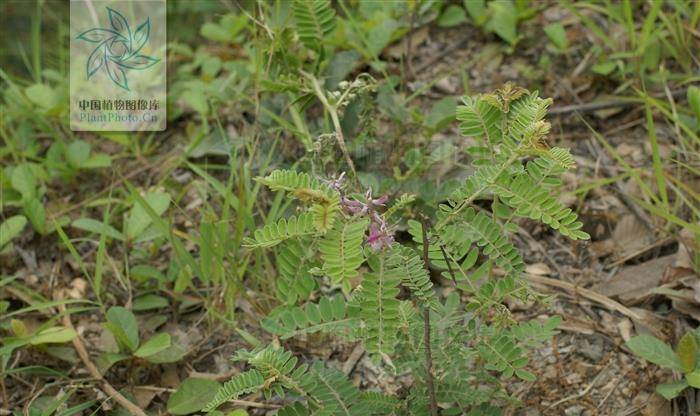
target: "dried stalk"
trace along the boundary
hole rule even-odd
[[[86,368],[92,377],[100,382],[106,393],[128,411],[132,416],[147,416],[147,414],[139,407],[127,399],[106,380],[95,365],[91,360],[79,334],[72,340],[73,345]],[[66,311],[65,306],[61,304],[59,307],[60,311],[63,315],[62,320],[65,327],[75,330],[70,318],[70,314]]]

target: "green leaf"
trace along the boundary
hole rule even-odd
[[[687,92],[687,96],[688,102],[693,113],[696,119],[700,122],[700,88],[693,86],[689,86]]]
[[[485,23],[487,15],[486,10],[485,0],[464,0],[464,5],[467,12],[471,18],[474,22],[476,26],[481,26]]]
[[[0,248],[4,247],[8,243],[15,237],[20,234],[26,225],[27,221],[26,217],[20,215],[16,215],[9,218],[3,222],[0,226]]]
[[[625,345],[637,355],[650,362],[666,368],[682,371],[683,369],[678,356],[669,346],[657,338],[647,335],[642,335],[631,338]]]
[[[108,224],[89,218],[81,218],[74,221],[71,225],[76,228],[93,233],[100,235],[103,234],[108,237],[123,241],[125,238],[123,234]]]
[[[217,24],[212,22],[207,22],[202,25],[200,30],[200,34],[204,37],[208,39],[220,42],[225,42],[233,40],[228,32],[224,28]]]
[[[695,371],[685,374],[685,378],[689,386],[696,388],[700,388],[700,370],[696,371]]]
[[[168,306],[169,304],[168,300],[164,297],[152,294],[148,294],[143,296],[138,297],[134,300],[132,309],[135,311],[141,311],[164,308]]]
[[[438,26],[443,27],[451,27],[456,26],[466,21],[466,14],[464,9],[457,5],[452,4],[447,7],[440,16],[437,21]]]
[[[697,348],[698,348],[696,339],[693,333],[687,332],[680,340],[677,345],[676,352],[680,360],[684,373],[689,373],[696,369]]]
[[[456,106],[455,100],[451,97],[446,97],[435,103],[430,112],[423,123],[428,127],[434,130],[439,131],[445,128],[455,120]]]
[[[596,73],[600,75],[608,75],[614,71],[616,67],[616,66],[615,62],[609,61],[600,63],[597,64],[592,66],[591,69],[594,73]]]
[[[181,384],[176,392],[171,395],[167,403],[167,408],[170,413],[174,415],[187,415],[198,411],[204,408],[214,397],[219,389],[220,385],[218,382],[206,379],[188,378]]]
[[[57,101],[57,96],[55,91],[49,86],[45,84],[35,84],[30,86],[25,89],[25,93],[28,99],[35,105],[44,109],[51,109]]]
[[[138,328],[135,316],[130,310],[120,306],[110,307],[106,315],[107,319],[106,328],[110,331],[118,342],[132,352],[138,348],[139,344],[139,339]]]
[[[36,197],[32,197],[32,198],[25,200],[23,204],[23,211],[26,217],[29,219],[36,231],[42,234],[46,234],[47,231],[46,226],[46,215],[44,207],[42,203]]]
[[[40,331],[29,340],[30,345],[37,345],[53,343],[64,343],[70,341],[77,336],[76,331],[70,328],[60,326],[45,329]]]
[[[513,46],[517,40],[517,10],[512,1],[508,0],[495,0],[489,3],[489,8],[491,13],[491,17],[486,24],[485,28],[490,31],[495,33],[504,40]]]
[[[101,374],[105,374],[115,363],[131,358],[128,355],[113,353],[103,353],[98,356],[95,363]]]
[[[190,107],[194,110],[202,115],[207,115],[209,111],[209,105],[206,97],[204,93],[200,90],[188,90],[183,93],[181,97],[184,102]]]
[[[324,44],[324,39],[334,31],[336,26],[335,16],[335,12],[329,0],[295,0],[293,3],[293,13],[296,30],[301,41],[307,48],[318,50],[322,49]]]
[[[520,369],[516,369],[515,371],[515,375],[522,380],[531,382],[536,380],[536,376],[532,373],[528,371]]]
[[[134,239],[141,235],[153,221],[151,217],[139,201],[135,201],[133,206],[127,217],[125,227],[125,233],[128,238]],[[167,193],[155,192],[151,192],[143,195],[143,199],[152,209],[158,216],[162,215],[167,209],[170,203],[170,197]]]
[[[152,363],[171,363],[179,361],[183,357],[187,354],[188,350],[182,345],[178,343],[174,343],[168,347],[163,350],[156,353],[148,357],[148,361]]]
[[[82,140],[76,140],[69,145],[66,149],[65,154],[66,159],[73,168],[80,168],[88,160],[90,155],[91,147],[88,143]]]
[[[112,160],[109,155],[100,153],[93,155],[79,167],[86,169],[103,168],[111,166]]]
[[[666,399],[671,400],[676,397],[684,390],[688,387],[688,382],[685,380],[681,380],[679,381],[675,381],[673,382],[660,384],[656,386],[656,392]]]
[[[544,27],[544,31],[547,36],[557,49],[561,51],[566,51],[568,44],[568,40],[566,35],[566,31],[561,23],[553,23]]]
[[[371,56],[375,57],[379,55],[390,42],[395,31],[402,27],[401,25],[397,20],[393,19],[388,16],[385,16],[380,23],[373,27],[369,32],[367,36],[367,48]]]
[[[142,358],[146,358],[164,350],[171,346],[171,336],[167,333],[161,333],[156,335],[151,338],[138,348],[134,353],[135,356]]]
[[[11,179],[11,186],[20,193],[24,199],[28,199],[34,197],[36,194],[37,180],[31,166],[28,164],[22,164],[15,167],[12,172]]]

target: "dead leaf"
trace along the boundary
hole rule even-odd
[[[633,323],[636,331],[639,334],[651,334],[665,341],[669,341],[668,331],[665,330],[664,322],[668,322],[663,317],[647,309],[633,307],[629,309],[634,312],[639,319],[635,319],[635,317],[631,317]]]
[[[178,375],[178,370],[176,366],[172,364],[163,365],[164,370],[161,374],[161,381],[160,385],[163,386],[173,388],[177,388],[181,381]]]
[[[631,320],[626,318],[623,318],[617,325],[617,327],[623,340],[626,342],[630,339],[632,335],[632,331],[634,326]]]
[[[700,307],[694,302],[689,302],[679,299],[672,299],[672,307],[677,311],[681,313],[689,316],[698,321],[700,321]]]
[[[84,299],[86,291],[88,284],[86,280],[82,278],[76,278],[71,281],[70,285],[70,289],[66,291],[67,296],[73,299]]]
[[[644,300],[661,284],[665,269],[672,264],[675,259],[675,254],[663,257],[657,258],[641,264],[633,266],[625,267],[608,281],[592,287],[594,291],[609,297],[617,297],[623,304],[630,305],[636,304]]]
[[[698,253],[700,253],[700,240],[688,229],[682,229],[679,234],[679,241],[678,256],[676,264],[678,267],[689,268],[691,269],[695,267],[696,269],[700,268],[700,258],[698,258]]]
[[[672,416],[671,402],[665,399],[657,394],[652,394],[649,398],[645,405],[641,410],[642,416]]]
[[[547,264],[540,262],[541,263],[536,263],[528,265],[526,267],[525,271],[530,274],[543,276],[544,275],[549,275],[551,274],[551,270]]]
[[[131,389],[131,391],[137,404],[140,408],[144,409],[148,408],[151,402],[158,392],[156,389],[146,388],[149,386],[136,386]]]

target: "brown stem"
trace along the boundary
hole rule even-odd
[[[430,403],[431,416],[439,416],[432,369],[431,333],[430,316],[429,307],[425,304],[423,313],[424,323],[425,364],[426,378],[426,382]],[[429,258],[429,244],[427,231],[428,223],[426,216],[421,216],[422,228],[423,255],[424,267],[428,270]]]
[[[147,416],[147,414],[139,407],[127,399],[112,386],[103,376],[95,365],[90,359],[89,355],[84,345],[81,340],[80,335],[76,335],[72,342],[78,354],[91,376],[102,383],[102,387],[109,396],[114,399],[133,416]],[[63,316],[62,320],[64,325],[68,328],[75,330],[70,318],[70,314],[66,311],[65,306],[61,304],[59,308]]]
[[[448,271],[452,279],[455,286],[456,288],[457,286],[456,277],[446,251],[444,247],[444,245],[440,245],[440,249],[448,268]]]

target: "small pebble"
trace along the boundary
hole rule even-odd
[[[565,413],[566,416],[581,416],[583,413],[584,408],[582,406],[576,405],[566,409],[564,413]]]

